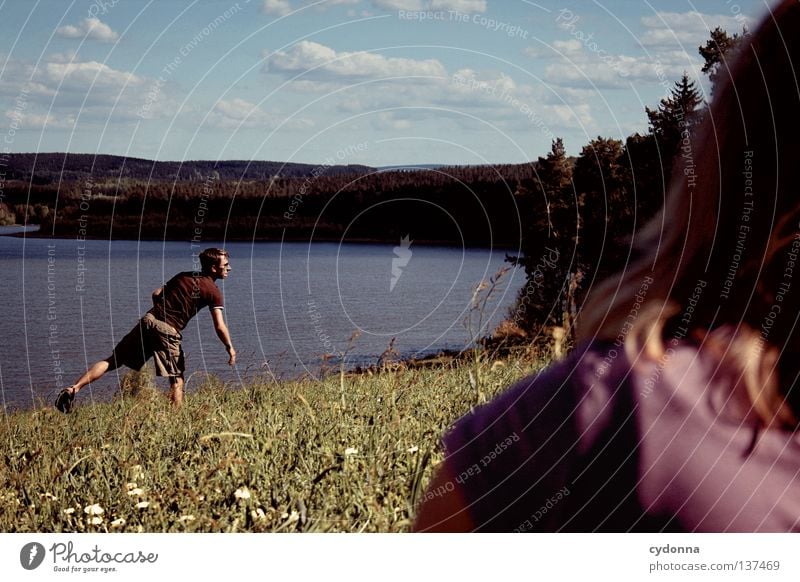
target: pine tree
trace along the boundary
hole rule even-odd
[[[667,176],[671,173],[672,161],[682,141],[687,137],[691,138],[694,128],[701,122],[701,112],[699,108],[703,101],[695,82],[689,79],[688,75],[685,71],[680,81],[676,82],[668,97],[662,100],[655,110],[646,108],[650,129],[656,140],[664,169]]]
[[[699,51],[705,62],[702,68],[702,72],[707,74],[712,84],[712,95],[723,73],[727,76],[727,72],[730,61],[738,49],[742,46],[742,42],[749,34],[746,28],[743,28],[741,35],[736,33],[731,36],[724,30],[717,26],[710,34],[710,38],[705,45],[698,47]]]
[[[554,214],[559,214],[568,203],[564,200],[565,191],[572,183],[572,168],[565,151],[562,138],[557,138],[551,142],[551,150],[545,158],[539,157],[537,175],[539,188],[544,198],[549,230],[553,231],[555,238],[563,236],[554,225],[561,224],[558,219],[554,220]]]
[[[619,245],[623,237],[630,234],[632,227],[631,220],[633,212],[630,202],[630,172],[622,141],[598,136],[583,148],[575,163],[574,176],[575,187],[580,197],[580,234],[578,248],[579,267],[582,271],[593,276],[602,276],[620,268],[619,259],[622,254]]]
[[[699,121],[698,108],[703,100],[694,82],[689,79],[688,74],[684,72],[680,81],[676,82],[668,97],[661,100],[656,110],[646,108],[650,129],[653,134],[664,148],[664,151],[674,153],[681,138],[681,134],[685,128],[691,130]]]
[[[525,269],[526,282],[521,289],[511,316],[512,320],[532,337],[549,338],[549,333],[544,329],[565,327],[563,303],[568,289],[570,269],[575,267],[573,259],[578,238],[578,216],[575,195],[572,185],[572,165],[566,154],[562,138],[552,140],[550,152],[544,157],[539,157],[536,164],[536,174],[533,180],[525,181],[520,191],[520,207],[523,214],[524,230],[522,244],[522,256],[507,257],[508,261]]]
[[[636,220],[638,225],[643,224],[653,216],[664,203],[670,177],[667,172],[670,167],[664,168],[660,160],[658,147],[656,139],[652,133],[641,135],[637,133],[626,138],[625,150],[630,166],[632,195],[635,201]]]

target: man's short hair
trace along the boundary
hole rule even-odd
[[[218,265],[220,261],[223,257],[228,258],[229,254],[226,250],[217,248],[208,248],[200,253],[199,257],[203,274],[210,274],[213,266]]]

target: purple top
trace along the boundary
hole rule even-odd
[[[537,375],[522,380],[488,404],[463,417],[443,439],[452,472],[463,493],[477,531],[600,531],[777,532],[800,531],[800,438],[787,431],[761,431],[754,445],[754,427],[719,413],[711,400],[728,393],[720,380],[711,378],[717,362],[688,344],[681,344],[658,362],[638,363],[633,370],[622,349],[609,344],[593,344],[575,349],[569,357]]]

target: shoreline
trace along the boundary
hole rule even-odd
[[[471,358],[480,357],[484,365],[491,365],[509,359],[529,359],[532,346],[521,344],[509,344],[492,349],[485,347],[490,338],[482,338],[481,343],[484,347],[458,350],[449,348],[442,348],[425,353],[415,353],[411,355],[391,357],[382,360],[381,355],[374,364],[352,363],[342,370],[338,362],[327,368],[320,368],[316,375],[307,372],[288,377],[266,374],[260,378],[247,378],[232,389],[236,391],[246,389],[249,384],[257,383],[270,376],[276,385],[285,387],[293,384],[307,382],[322,384],[333,378],[341,377],[352,380],[359,378],[366,379],[387,374],[396,375],[404,372],[427,371],[453,372],[459,367],[469,364]],[[152,363],[148,362],[145,368],[140,370],[126,369],[119,379],[119,385],[111,392],[103,396],[93,396],[93,404],[111,404],[119,398],[129,396],[130,385],[145,382],[154,393],[162,392],[166,393],[164,387],[154,384],[156,380]],[[38,404],[33,402],[23,406],[12,404],[0,406],[3,415],[34,413],[54,408],[52,399],[43,401],[40,397]],[[201,386],[216,375],[205,373],[205,379],[200,381]],[[187,375],[187,382],[197,372],[202,370],[197,370]],[[477,356],[476,350],[482,353]]]
[[[377,245],[396,245],[397,241],[393,239],[367,238],[350,238],[346,239],[323,236],[311,240],[307,237],[296,236],[276,238],[260,236],[243,238],[239,237],[231,237],[223,239],[208,239],[204,244],[219,242],[302,243],[327,243]],[[468,249],[483,249],[521,253],[521,249],[506,245],[476,244],[459,244],[452,241],[429,239],[411,240],[414,246],[457,248]],[[108,241],[150,242],[181,242],[190,243],[197,242],[183,237],[177,238],[163,238],[141,237],[137,238],[119,237],[110,238],[87,235],[79,240]],[[0,236],[19,238],[26,238],[64,240],[76,239],[78,237],[71,236],[46,234],[37,230],[6,233],[0,233]]]

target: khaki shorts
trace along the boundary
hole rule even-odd
[[[172,326],[156,318],[148,312],[116,346],[111,356],[118,367],[123,365],[136,370],[141,369],[148,360],[153,356],[157,376],[182,377],[185,370],[184,354],[181,345],[182,334]]]

